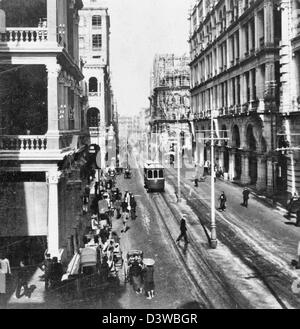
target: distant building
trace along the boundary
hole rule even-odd
[[[152,145],[161,143],[161,150],[159,155],[160,161],[168,161],[167,157],[163,160],[160,158],[170,151],[170,156],[174,158],[174,144],[172,141],[177,132],[181,134],[181,141],[182,155],[186,149],[191,151],[192,144],[189,121],[190,113],[190,70],[189,65],[190,59],[188,55],[178,56],[172,54],[155,55],[151,80],[151,94],[149,98],[150,102],[151,116],[150,124],[152,136],[151,139]],[[156,150],[152,150],[152,158],[153,152],[157,152],[157,147]],[[162,142],[162,135],[166,135]],[[154,157],[157,161],[156,154]]]

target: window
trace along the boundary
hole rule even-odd
[[[156,170],[154,170],[154,178],[157,178],[158,176],[158,171]]]
[[[159,178],[163,178],[163,170],[159,170]]]
[[[92,36],[92,42],[93,50],[101,49],[102,45],[102,35],[100,34],[96,34]]]
[[[98,82],[96,78],[94,77],[93,77],[89,79],[89,92],[98,92]]]
[[[148,172],[148,179],[152,179],[153,177],[152,171],[150,169]]]
[[[97,28],[101,27],[102,22],[101,17],[100,15],[94,15],[92,18],[92,26],[93,28]]]

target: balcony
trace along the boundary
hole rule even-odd
[[[8,151],[6,150],[13,151],[31,151],[38,152],[47,150],[47,138],[44,134],[44,136],[40,135],[41,136],[19,135],[14,136],[10,135],[2,135],[4,136],[0,136],[0,151]]]
[[[28,27],[30,28],[7,28],[5,34],[4,32],[1,36],[1,43],[18,43],[33,44],[47,41],[48,39],[48,33],[47,28],[34,28]]]

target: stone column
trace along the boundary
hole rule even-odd
[[[274,42],[274,24],[273,5],[273,1],[271,0],[267,0],[269,1],[265,1],[264,8],[264,25],[265,23],[264,30],[265,44],[267,44],[267,45]]]
[[[255,35],[255,49],[259,49],[260,45],[259,44],[259,38],[260,34],[259,29],[259,20],[258,16],[257,11],[255,11],[254,15],[254,19]]]
[[[48,37],[48,41],[52,43],[57,43],[57,2],[55,1],[47,1],[47,17]]]
[[[65,130],[69,130],[69,89],[70,85],[69,76],[67,76],[66,81],[64,86],[65,100]]]
[[[256,187],[258,191],[262,191],[266,189],[267,183],[267,166],[265,158],[261,156],[256,160],[258,160],[257,165],[257,178]]]
[[[59,223],[58,200],[58,187],[59,175],[57,170],[53,169],[47,173],[48,193],[48,251],[51,255],[51,257],[59,257]]]
[[[229,154],[229,179],[232,181],[234,179],[235,175],[235,159],[236,151],[235,149],[231,149]]]
[[[258,66],[256,70],[256,83],[257,89],[256,87],[257,94],[258,95],[256,95],[259,101],[259,111],[264,111],[264,78],[262,72],[262,66]]]
[[[54,58],[52,64],[47,64],[48,84],[48,96],[47,94],[48,100],[48,120],[47,143],[47,149],[59,149],[59,124],[58,101],[58,75],[61,69],[61,66],[56,64],[56,59]]]
[[[272,159],[268,159],[267,162],[267,193],[271,195],[272,194],[274,193],[274,177],[273,166]]]
[[[249,174],[249,156],[248,152],[243,152],[241,156],[241,164],[242,168],[241,177],[241,183],[245,185],[250,184],[251,180]]]
[[[225,147],[223,146],[221,146],[219,150],[219,166],[222,167],[223,172],[224,170],[224,157]]]

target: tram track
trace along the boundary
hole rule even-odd
[[[174,240],[174,234],[170,228],[175,226],[171,224],[175,223],[177,228],[180,226],[180,217],[169,205],[163,194],[154,194],[150,196],[161,218],[161,221],[168,236],[173,245],[177,255],[194,285],[204,298],[209,308],[252,308],[250,303],[236,290],[225,281],[223,277],[221,278],[214,268],[210,265],[206,259],[206,256],[191,238],[189,241],[189,246],[186,251],[186,256],[184,253]],[[165,217],[166,209],[170,214],[171,216]],[[160,210],[164,208],[164,213]]]
[[[279,267],[264,257],[249,243],[237,234],[237,227],[240,231],[242,228],[237,226],[229,220],[220,220],[220,216],[217,214],[216,218],[217,224],[219,228],[218,233],[218,239],[225,245],[247,266],[252,270],[254,274],[253,277],[261,280],[270,293],[277,301],[281,308],[285,309],[291,307],[299,308],[300,306],[299,300],[297,296],[293,295],[290,288],[292,284],[292,278]],[[190,198],[190,191],[195,188],[190,184],[188,189],[183,183],[181,189],[182,195],[186,200],[188,205],[195,213],[198,217],[200,222],[203,227],[209,227],[210,223],[210,209],[208,204],[198,198],[196,199]],[[168,170],[168,182],[176,191],[176,178],[172,172]]]

